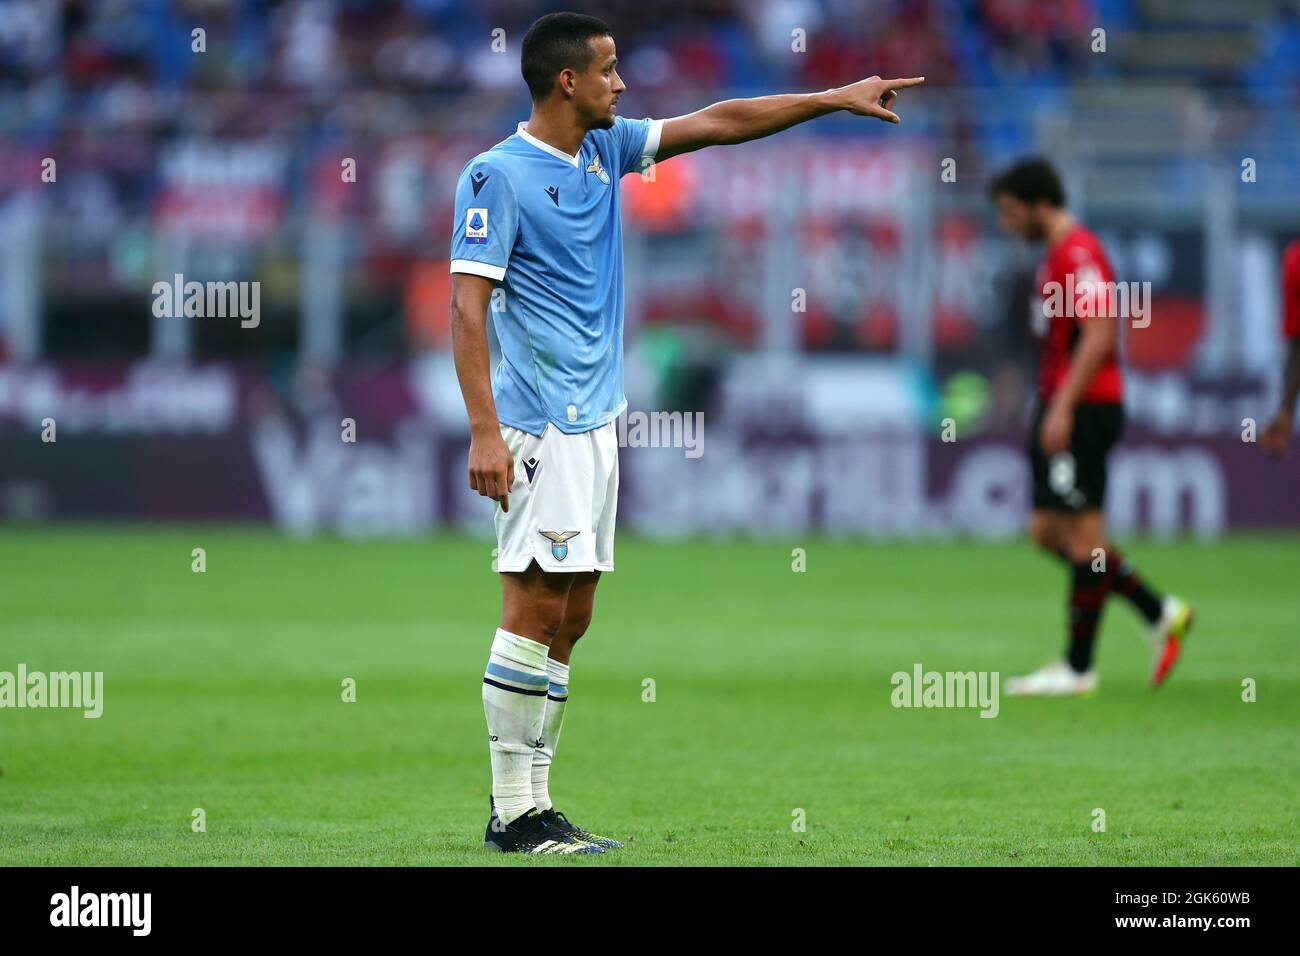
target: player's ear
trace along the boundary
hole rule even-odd
[[[558,83],[560,91],[565,97],[569,97],[573,96],[576,90],[576,72],[571,68],[563,68],[558,75]]]

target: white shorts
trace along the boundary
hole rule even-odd
[[[618,491],[618,440],[614,421],[596,429],[578,434],[565,434],[549,422],[540,438],[508,425],[500,425],[501,433],[514,459],[515,478],[509,494],[509,512],[496,505],[495,522],[498,542],[497,571],[522,573],[534,559],[545,572],[613,571],[613,549]]]

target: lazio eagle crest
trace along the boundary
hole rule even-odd
[[[558,561],[562,561],[567,558],[569,551],[568,540],[576,536],[581,532],[575,531],[560,532],[548,531],[540,531],[541,534],[552,542],[551,551],[554,558]]]
[[[594,159],[588,166],[586,171],[590,173],[595,173],[598,179],[605,185],[611,185],[611,180],[609,175],[604,169],[598,152]]]

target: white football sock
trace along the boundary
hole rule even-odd
[[[536,749],[533,754],[531,775],[532,785],[532,798],[539,811],[551,809],[553,805],[549,793],[549,774],[561,730],[568,695],[569,665],[547,658],[547,670],[549,679],[542,733],[542,746]]]
[[[489,733],[489,745],[493,780],[492,793],[498,818],[507,825],[534,807],[530,774],[534,754],[542,733],[548,682],[546,666],[548,649],[546,645],[498,628],[492,646],[483,681],[482,697]]]

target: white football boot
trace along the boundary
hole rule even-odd
[[[1058,697],[1087,695],[1095,692],[1098,685],[1098,677],[1095,669],[1079,674],[1064,660],[1050,663],[1028,675],[1006,678],[1002,689],[1007,695],[1016,697],[1033,696]]]

